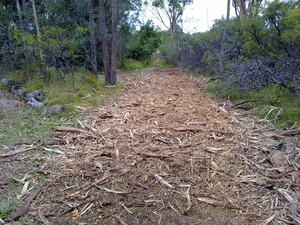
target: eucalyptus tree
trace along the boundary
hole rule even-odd
[[[151,0],[149,4],[147,0],[145,3],[147,7],[148,6],[150,7],[149,9],[152,14],[169,30],[170,34],[171,37],[175,37],[177,33],[179,24],[182,20],[183,13],[185,9],[185,7],[193,2],[193,0]],[[165,20],[166,17],[168,21]]]

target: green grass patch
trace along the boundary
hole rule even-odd
[[[9,217],[13,211],[11,203],[7,201],[4,201],[0,203],[0,218],[4,220],[5,219],[9,218]]]
[[[53,69],[49,69],[49,73],[48,78],[42,78],[39,74],[31,75],[27,82],[23,84],[23,88],[28,91],[34,91],[39,90],[45,92],[45,104],[51,111],[51,107],[61,106],[63,110],[70,112],[74,111],[76,107],[74,106],[87,106],[91,105],[95,106],[104,104],[111,100],[111,96],[120,91],[122,85],[119,83],[114,87],[109,87],[109,88],[105,86],[105,81],[100,79],[96,79],[95,75],[86,70],[80,69],[74,73],[74,80],[71,73],[66,74],[63,80],[60,74],[55,74]],[[15,80],[22,80],[22,71],[17,78],[17,74],[18,73],[14,72],[6,76],[10,79]]]
[[[146,65],[143,62],[132,59],[126,59],[124,60],[123,60],[120,64],[119,68],[123,71],[127,71],[141,69],[145,68]]]
[[[3,148],[8,147],[16,143],[31,143],[35,141],[44,141],[49,140],[55,136],[59,135],[51,129],[54,126],[73,126],[77,123],[75,118],[69,118],[68,119],[69,115],[54,115],[50,117],[43,117],[40,112],[29,106],[11,109],[0,109],[1,118],[0,129],[0,147]],[[36,150],[30,150],[33,151],[38,151]]]
[[[207,85],[206,90],[207,92],[215,94],[223,98],[238,102],[246,100],[255,100],[258,102],[251,103],[253,107],[257,109],[257,115],[261,118],[271,122],[282,128],[289,128],[300,123],[300,94],[291,93],[287,88],[277,85],[262,88],[257,90],[253,90],[247,93],[241,93],[237,88],[228,87],[218,80],[214,80]]]

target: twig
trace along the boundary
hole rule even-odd
[[[5,157],[10,156],[21,153],[34,149],[34,148],[32,145],[31,147],[24,149],[15,150],[7,153],[0,154],[0,157]]]
[[[123,225],[129,225],[127,223],[123,221],[120,217],[116,216],[114,217]]]
[[[163,159],[171,157],[172,156],[166,155],[161,155],[149,153],[136,153],[139,155],[149,158],[156,158]]]
[[[94,204],[95,203],[90,202],[92,203],[88,203],[86,207],[83,208],[80,214],[80,216],[81,216],[91,208]]]
[[[64,155],[65,153],[59,150],[46,148],[44,147],[42,147],[42,149],[48,152],[54,152],[58,154]]]
[[[128,213],[132,214],[134,213],[123,204],[121,204],[121,205]]]
[[[32,190],[30,195],[26,201],[26,205],[29,206],[36,197],[40,192],[42,189],[42,188],[43,187],[40,186],[36,187]]]
[[[127,194],[131,192],[126,191],[128,192],[124,191],[117,191],[109,189],[108,188],[96,185],[95,184],[96,187],[103,190],[107,192],[118,194]]]
[[[81,133],[85,133],[88,131],[79,128],[67,127],[53,127],[52,130],[60,132],[70,132]]]
[[[280,136],[292,136],[296,135],[300,133],[300,129],[293,129],[295,130],[291,130],[286,132],[281,133]]]
[[[174,189],[174,186],[173,186],[167,182],[161,177],[159,175],[155,174],[154,177],[159,183],[168,187],[169,188]]]
[[[22,208],[22,209],[15,213],[7,219],[4,220],[4,222],[11,222],[20,217],[21,217],[30,211],[30,208],[26,206],[27,207]]]
[[[109,179],[109,176],[104,175],[102,178],[89,185],[86,187],[84,187],[84,190],[87,190],[94,186],[95,186],[100,183],[104,182],[108,177]]]
[[[48,221],[40,210],[38,210],[38,214],[40,218],[45,225],[49,225],[52,224]]]
[[[170,202],[168,202],[169,206],[180,216],[182,215],[177,211],[179,210],[177,210],[172,206]]]
[[[204,147],[203,149],[208,152],[211,153],[216,153],[220,151],[223,151],[225,149],[223,148],[218,148],[208,147]]]
[[[227,204],[221,201],[216,200],[204,197],[202,198],[197,198],[198,201],[204,202],[209,204],[219,206],[223,206]]]
[[[261,223],[258,225],[266,225],[270,223],[276,216],[276,214],[273,215],[269,218],[265,220]]]

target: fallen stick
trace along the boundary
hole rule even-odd
[[[48,152],[53,152],[59,154],[64,155],[65,153],[59,150],[46,148],[44,147],[42,147],[42,149]]]
[[[208,147],[204,147],[203,149],[208,152],[211,153],[216,153],[224,150],[224,148],[218,148]]]
[[[112,190],[102,186],[95,185],[96,187],[100,189],[110,193],[121,194],[127,194],[131,192],[122,191],[118,191]]]
[[[38,214],[39,216],[43,223],[43,224],[47,225],[51,225],[51,224],[46,218],[40,210],[39,209]]]
[[[20,149],[16,150],[6,153],[0,154],[0,157],[5,157],[10,156],[21,153],[34,149],[34,148],[32,145],[31,147],[24,149]]]
[[[11,222],[20,217],[21,217],[30,211],[30,208],[27,206],[23,208],[9,217],[9,218],[4,220],[4,222]]]
[[[41,186],[37,186],[39,187],[35,187],[31,192],[30,195],[26,201],[25,202],[28,207],[40,192],[42,189],[42,187]]]
[[[270,223],[276,216],[276,214],[272,215],[272,216],[265,220],[261,223],[258,225],[266,225]]]
[[[278,135],[283,136],[292,136],[296,135],[300,133],[300,129],[295,129],[293,130],[289,130],[291,131],[284,132]]]
[[[227,204],[221,201],[216,200],[204,197],[205,198],[197,198],[198,201],[204,202],[212,205],[219,206],[224,206]]]
[[[156,174],[155,173],[154,177],[159,183],[166,186],[171,189],[172,189],[176,188],[170,184],[163,179],[163,178]]]
[[[67,127],[52,127],[53,132],[54,131],[63,132],[70,132],[81,133],[85,133],[88,131],[79,128]]]
[[[161,155],[150,153],[136,153],[139,155],[143,156],[147,158],[154,158],[165,159],[171,157],[167,155]]]
[[[123,221],[120,217],[115,216],[115,217],[118,221],[120,223],[123,225],[129,225],[127,223]]]

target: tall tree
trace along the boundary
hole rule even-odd
[[[190,4],[194,1],[192,0],[151,0],[150,3],[145,2],[146,5],[150,7],[149,10],[169,31],[171,37],[175,37],[177,33],[179,24],[181,22],[184,10],[186,5]],[[168,24],[167,21],[166,23],[164,18],[168,18]]]
[[[112,18],[112,32],[111,57],[110,59],[109,49],[108,28],[107,30],[105,15],[105,4],[104,0],[99,0],[99,23],[100,33],[102,40],[103,61],[105,73],[105,83],[108,85],[115,85],[116,83],[116,76],[117,44],[117,27],[118,21],[117,23],[118,17],[117,19],[118,11],[117,13],[118,8],[117,7],[118,1],[116,0],[112,0],[111,4]]]
[[[116,78],[117,56],[117,52],[118,48],[117,43],[118,36],[117,32],[118,20],[118,0],[112,0],[111,6],[112,10],[112,38],[111,61],[111,72],[110,83],[112,84],[116,84]]]
[[[97,78],[97,61],[96,46],[95,29],[94,17],[93,13],[92,0],[87,0],[88,9],[89,13],[89,17],[90,31],[90,35],[91,53],[91,57],[92,71],[95,75]]]
[[[105,7],[104,0],[99,0],[99,25],[101,38],[102,46],[103,58],[103,62],[105,74],[105,80],[106,84],[110,84],[110,80],[111,72],[110,65],[109,46],[108,33],[106,24],[105,13]]]
[[[41,43],[41,36],[39,24],[37,15],[36,8],[35,0],[32,0],[32,4],[33,12],[35,23],[37,35],[37,38],[40,45]],[[40,58],[42,62],[43,60],[43,55],[41,46],[39,50],[40,54]]]

